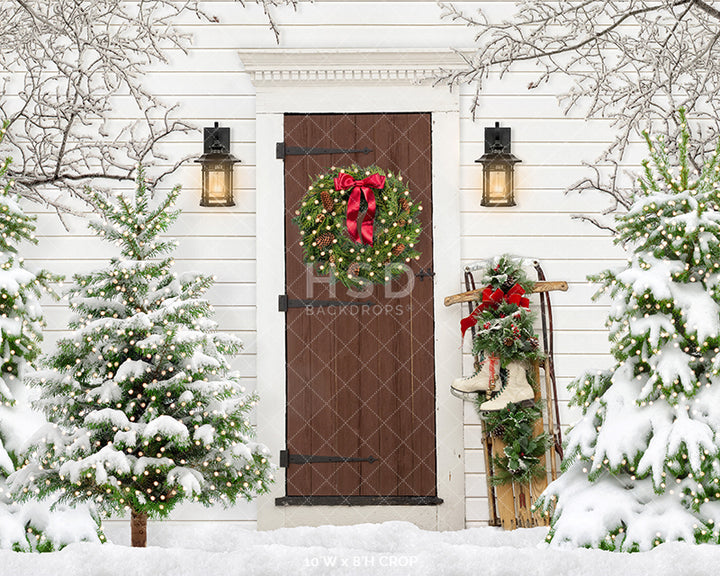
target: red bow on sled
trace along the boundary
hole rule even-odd
[[[346,220],[347,229],[354,242],[373,245],[373,223],[376,210],[376,201],[373,189],[381,190],[385,184],[385,176],[375,173],[361,180],[354,180],[352,176],[343,172],[334,178],[334,185],[336,190],[345,190],[354,187],[349,197]],[[363,194],[367,202],[367,209],[361,225],[361,237],[358,233],[358,225],[357,221],[360,209],[360,204]]]
[[[495,308],[504,301],[524,308],[529,309],[529,299],[523,295],[526,293],[520,285],[516,284],[506,294],[499,288],[493,291],[491,286],[489,285],[483,289],[481,303],[466,317],[461,320],[461,329],[463,338],[468,329],[477,324],[477,320],[476,315],[489,307]]]

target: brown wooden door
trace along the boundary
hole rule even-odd
[[[372,153],[294,155],[285,157],[286,216],[285,220],[287,298],[350,301],[373,300],[373,307],[337,306],[318,308],[290,308],[286,314],[287,362],[287,450],[292,455],[376,458],[376,462],[289,463],[286,476],[287,497],[312,497],[306,503],[339,500],[343,502],[432,502],[436,494],[435,416],[433,278],[413,278],[412,290],[405,297],[394,297],[382,286],[375,286],[371,295],[355,298],[338,282],[334,295],[327,284],[315,283],[309,295],[307,269],[303,262],[299,231],[292,219],[309,185],[318,174],[325,173],[333,166],[374,165],[403,175],[414,200],[422,201],[422,235],[418,247],[423,256],[411,264],[412,271],[432,270],[431,121],[430,114],[314,114],[285,116],[285,145],[292,146],[352,149],[370,148]],[[395,293],[407,285],[408,279],[401,276],[390,284]]]

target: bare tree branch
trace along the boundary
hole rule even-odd
[[[0,116],[10,121],[0,155],[14,157],[12,176],[21,195],[63,211],[69,210],[63,196],[70,195],[87,201],[86,185],[100,186],[119,181],[132,181],[138,162],[148,166],[169,161],[162,154],[161,145],[170,135],[195,132],[196,127],[176,117],[176,105],[163,102],[146,85],[145,75],[150,66],[166,63],[168,49],[188,50],[192,39],[180,31],[177,24],[182,15],[191,14],[208,23],[219,21],[194,0],[118,1],[114,0],[0,0],[0,66],[4,71],[0,88]],[[299,0],[251,0],[263,8],[273,33],[280,38],[273,10],[283,5],[296,7]],[[184,159],[164,169],[158,178],[173,173]],[[119,104],[128,109],[127,113],[117,114]],[[112,118],[117,117],[135,117],[134,122]]]
[[[568,1],[525,0],[517,3],[514,15],[510,18],[493,22],[485,11],[470,16],[452,4],[438,2],[444,17],[463,23],[477,31],[475,51],[466,57],[467,69],[441,73],[435,81],[453,85],[469,83],[475,85],[477,95],[471,111],[476,115],[484,83],[492,72],[502,77],[518,63],[535,64],[539,71],[527,88],[533,89],[555,77],[568,78],[568,88],[558,97],[565,113],[581,111],[587,118],[608,118],[616,131],[616,138],[593,165],[593,175],[572,186],[571,191],[595,190],[611,199],[611,211],[628,209],[633,177],[618,170],[630,142],[639,138],[642,131],[656,127],[671,135],[678,131],[676,110],[683,107],[696,124],[694,131],[702,134],[693,162],[697,168],[703,154],[712,151],[720,130],[720,45],[720,11],[705,0],[600,0]],[[580,217],[588,222],[598,219]]]
[[[718,20],[720,20],[720,11],[716,9],[707,3],[702,0],[692,0],[692,3],[705,12],[709,15]]]
[[[613,236],[618,231],[612,226],[593,217],[586,215],[579,214],[579,215],[573,214],[571,218],[579,220],[588,222],[600,229],[609,231]]]
[[[273,12],[273,9],[279,6],[291,5],[296,10],[299,0],[252,0],[256,3],[261,5],[268,19],[269,27],[274,34],[277,42],[279,42],[280,37],[280,33],[275,20]],[[245,0],[236,0],[239,2],[245,7]],[[312,2],[314,0],[308,0]]]

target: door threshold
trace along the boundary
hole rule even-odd
[[[435,496],[287,496],[274,499],[276,506],[428,506],[443,504],[443,499]]]

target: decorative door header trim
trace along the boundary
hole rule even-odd
[[[429,83],[440,71],[457,71],[467,67],[464,53],[449,50],[397,49],[358,50],[350,49],[279,49],[249,49],[238,52],[245,69],[251,76],[255,85],[292,84],[315,82],[367,81],[380,83],[401,84]]]

